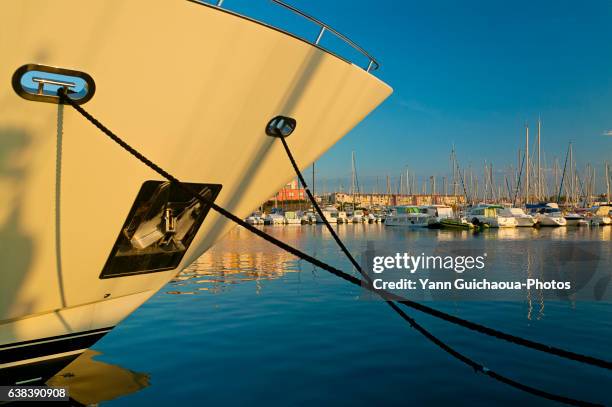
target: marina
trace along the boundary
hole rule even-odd
[[[518,162],[516,168],[510,167],[500,175],[494,176],[492,163],[485,164],[482,176],[475,175],[471,168],[462,170],[457,159],[457,153],[453,145],[450,156],[452,178],[442,177],[442,189],[438,192],[435,175],[421,181],[421,193],[414,193],[419,190],[416,174],[401,174],[394,189],[388,175],[386,193],[378,192],[378,183],[369,194],[360,189],[355,152],[351,152],[351,184],[349,192],[336,191],[324,192],[316,197],[317,201],[325,205],[324,216],[331,223],[385,223],[389,226],[424,227],[475,228],[554,227],[601,226],[612,225],[612,206],[611,193],[612,175],[607,161],[603,163],[604,173],[598,180],[592,165],[588,162],[582,174],[577,170],[578,166],[573,157],[573,143],[569,143],[561,176],[557,162],[552,168],[543,168],[541,158],[541,122],[538,118],[536,146],[530,155],[529,127],[527,125],[524,148],[518,150]],[[265,224],[313,224],[310,214],[315,212],[306,198],[305,190],[296,179],[282,188],[274,197],[259,207],[269,207],[275,221],[269,219]],[[283,208],[278,207],[279,203],[301,209],[296,212],[290,212],[289,218],[281,219]],[[315,214],[315,223],[323,223],[323,218]],[[316,178],[313,167],[312,179],[313,185]],[[479,183],[485,186],[479,191]],[[297,215],[302,221],[294,220]]]
[[[255,212],[244,220],[252,225],[302,225],[323,224],[323,217],[329,222],[337,224],[354,223],[383,223],[387,226],[403,226],[411,228],[454,228],[459,227],[471,229],[477,228],[554,227],[595,227],[612,225],[612,203],[603,202],[589,208],[568,207],[563,212],[556,203],[527,204],[527,208],[513,207],[508,204],[479,204],[475,206],[457,206],[437,205],[381,206],[359,209],[348,214],[332,205],[325,206],[322,217],[314,213],[314,209],[283,212],[282,208],[272,208],[270,214]],[[297,204],[308,208],[308,202],[304,201]]]

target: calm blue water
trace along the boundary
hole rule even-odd
[[[474,372],[436,347],[410,328],[382,302],[360,300],[361,290],[286,254],[244,230],[236,229],[185,273],[163,289],[94,347],[101,354],[95,359],[149,375],[149,387],[102,404],[115,406],[152,405],[368,405],[425,404],[482,405],[501,404],[554,405],[510,388]],[[607,359],[612,359],[612,306],[608,303],[525,300],[510,302],[428,302],[433,306],[518,335]],[[462,352],[502,374],[546,390],[581,399],[612,404],[612,373],[548,356],[504,343],[411,311],[419,322]],[[411,249],[429,248],[437,242],[461,241],[476,245],[486,240],[488,252],[518,258],[524,255],[512,245],[516,242],[534,240],[553,246],[561,241],[610,242],[612,228],[492,230],[479,234],[430,230],[413,231],[376,225],[339,225],[340,235],[355,254],[364,251],[366,242],[403,242]],[[265,227],[273,235],[343,269],[350,270],[349,264],[339,253],[328,233],[319,226]],[[507,261],[494,265],[510,272],[521,267],[522,261]],[[602,261],[612,268],[610,252],[604,249]]]

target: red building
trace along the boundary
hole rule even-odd
[[[287,184],[274,196],[269,200],[273,201],[275,200],[279,202],[290,201],[305,200],[307,197],[304,189],[300,188],[297,180],[294,180]]]

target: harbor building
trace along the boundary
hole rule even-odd
[[[443,195],[421,194],[383,194],[365,193],[353,194],[336,192],[329,195],[329,202],[336,205],[351,204],[355,203],[355,205],[364,207],[379,206],[416,205],[426,205],[443,204],[453,206],[466,204],[465,196],[461,195]]]
[[[298,201],[306,200],[307,198],[304,188],[301,188],[299,184],[297,178],[288,183],[282,188],[272,197],[268,200],[277,202]]]

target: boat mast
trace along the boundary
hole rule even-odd
[[[542,169],[544,169],[548,168],[547,165],[546,153],[543,153],[542,161],[541,174],[542,174],[541,179],[541,200],[549,201],[549,183],[546,175]]]
[[[557,204],[560,203],[561,194],[562,192],[563,186],[566,170],[568,159],[569,156],[571,151],[571,140],[569,143],[568,150],[566,154],[563,171],[558,191],[557,200]],[[568,200],[569,189],[567,186],[566,189],[566,203]]]
[[[483,174],[484,188],[483,197],[483,201],[486,202],[488,194],[488,181],[487,168],[486,159],[484,162]]]
[[[595,193],[596,187],[595,183],[596,179],[596,170],[594,166],[591,166],[591,164],[589,164],[592,168],[591,185],[589,189],[590,189],[590,191],[587,200],[588,198],[588,203],[590,206],[592,194],[593,195]]]
[[[607,196],[607,201],[608,205],[611,201],[610,200],[610,182],[609,165],[607,161],[605,164],[605,176],[606,180]]]
[[[526,131],[526,150],[525,154],[526,164],[526,169],[525,196],[525,203],[526,205],[529,201],[529,169],[530,171],[529,162],[529,128],[527,124],[525,125]]]
[[[594,168],[591,168],[591,164],[587,163],[585,170],[586,173],[584,177],[585,181],[584,194],[583,201],[583,207],[587,207],[589,204],[592,189],[592,185],[594,174]]]
[[[386,177],[386,194],[389,195],[390,195],[390,189],[391,191],[390,184],[390,179],[388,174]]]
[[[495,188],[496,190],[496,185],[493,178],[493,165],[491,162],[489,165],[489,176],[491,192],[491,198],[493,202],[497,201],[498,194],[496,193]]]
[[[314,197],[315,195],[315,162],[313,162],[312,167],[312,193]]]
[[[474,182],[473,171],[470,163],[469,169],[470,171],[470,192],[471,204],[474,205],[475,203],[475,186]]]
[[[554,173],[554,183],[555,181],[554,187],[554,191],[557,191],[559,187],[559,166],[558,159],[556,156],[554,159],[554,165],[553,169]]]
[[[570,185],[569,183],[570,191],[570,195],[569,193],[570,198],[569,203],[573,204],[574,199],[575,187],[575,170],[573,162],[573,153],[572,144],[570,141],[569,148],[569,155],[570,177]]]
[[[356,184],[355,163],[355,153],[356,152],[352,151],[352,173],[351,188],[352,198],[353,208],[353,212],[355,209],[355,194]]]
[[[541,148],[540,144],[541,136],[541,121],[539,116],[538,118],[538,122],[537,145],[537,153],[538,157],[537,168],[537,183],[538,187],[537,192],[537,199],[540,200],[542,199],[542,182],[541,175],[542,177],[541,168]]]
[[[431,187],[432,200],[432,204],[435,204],[436,202],[436,196],[435,198],[436,192],[436,183],[435,176],[430,176],[431,184],[430,189]]]
[[[505,202],[510,202],[511,198],[511,191],[510,184],[508,179],[508,175],[505,175],[504,177],[505,179],[506,191],[504,199]]]
[[[456,157],[455,149],[454,145],[452,145],[451,156],[451,163],[453,174],[453,195],[457,196],[458,194],[458,175]]]
[[[517,161],[517,166],[515,174],[515,181],[514,185],[515,189],[514,200],[513,206],[517,205],[516,204],[516,197],[518,192],[520,192],[519,186],[520,171],[522,171],[522,159],[521,149],[519,146],[518,150]]]
[[[447,184],[447,178],[448,177],[444,176],[442,178],[443,188],[442,186],[443,191],[442,194],[446,197],[448,195]]]

